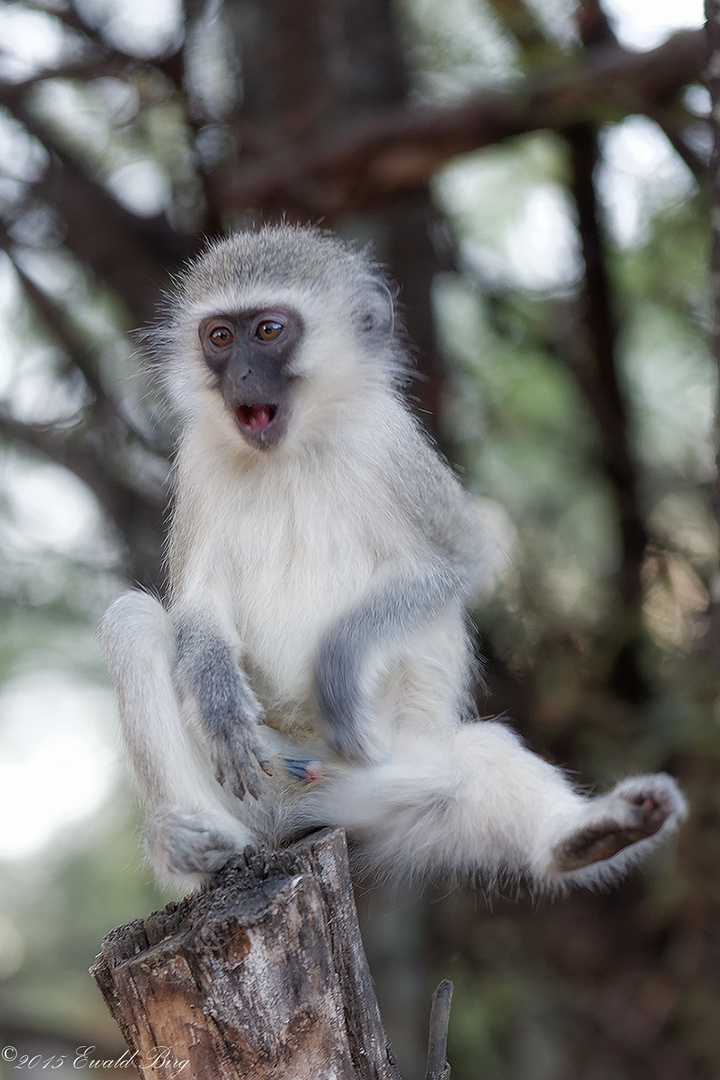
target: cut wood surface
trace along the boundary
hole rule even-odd
[[[202,890],[149,916],[109,933],[91,971],[143,1074],[161,1079],[176,1077],[221,1080],[279,1078],[286,1080],[400,1080],[381,1018],[359,931],[342,830],[324,830],[280,853],[247,853],[234,859]]]

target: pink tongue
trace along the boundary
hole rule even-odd
[[[261,431],[269,425],[274,416],[275,408],[269,405],[260,405],[256,406],[243,406],[238,410],[241,421],[253,432]]]

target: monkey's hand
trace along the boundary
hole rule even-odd
[[[270,754],[258,731],[258,726],[264,721],[262,716],[235,715],[232,719],[214,726],[209,742],[210,755],[217,782],[232,791],[237,798],[243,800],[247,791],[253,798],[258,799],[261,793],[261,781],[254,761],[269,777],[273,772]]]

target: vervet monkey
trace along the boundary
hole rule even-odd
[[[473,654],[465,610],[487,582],[491,561],[478,508],[417,426],[400,393],[406,362],[395,326],[392,296],[379,271],[364,257],[320,230],[282,225],[237,234],[215,243],[185,272],[166,318],[151,338],[161,378],[182,420],[168,558],[170,587],[165,604],[143,592],[127,592],[110,607],[101,629],[105,652],[117,689],[125,741],[149,816],[145,848],[158,875],[197,883],[247,845],[276,844],[312,826],[344,826],[357,860],[386,877],[477,879],[485,885],[522,876],[537,890],[601,884],[618,876],[683,819],[686,805],[674,781],[664,774],[625,779],[604,796],[590,797],[573,788],[563,773],[528,750],[504,722],[477,719],[473,703]]]

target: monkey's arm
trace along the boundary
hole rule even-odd
[[[445,606],[459,599],[463,591],[463,578],[444,558],[428,556],[423,559],[409,560],[406,566],[386,566],[363,599],[329,628],[320,642],[315,667],[316,698],[328,744],[346,758],[368,761],[376,760],[381,753],[377,723],[373,713],[374,695],[382,678],[402,655],[404,647],[415,632],[422,631]]]
[[[396,518],[385,527],[385,540],[395,548],[363,599],[329,628],[320,644],[315,665],[316,697],[328,744],[346,758],[373,761],[384,756],[373,700],[382,679],[402,657],[410,640],[425,630],[447,608],[460,612],[470,601],[487,574],[481,523],[475,504],[450,469],[427,442],[410,416],[399,414],[396,426],[403,436],[384,446],[376,481],[379,490],[389,490]],[[465,652],[464,635],[452,643],[459,655]]]
[[[269,756],[257,730],[264,717],[262,708],[233,654],[233,650],[226,637],[218,630],[209,616],[197,610],[185,608],[173,615],[177,637],[177,657],[174,673],[175,682],[181,694],[189,696],[195,705],[218,782],[230,789],[241,800],[247,791],[256,798],[260,795],[259,779],[253,761],[253,756],[266,774],[273,772]]]

